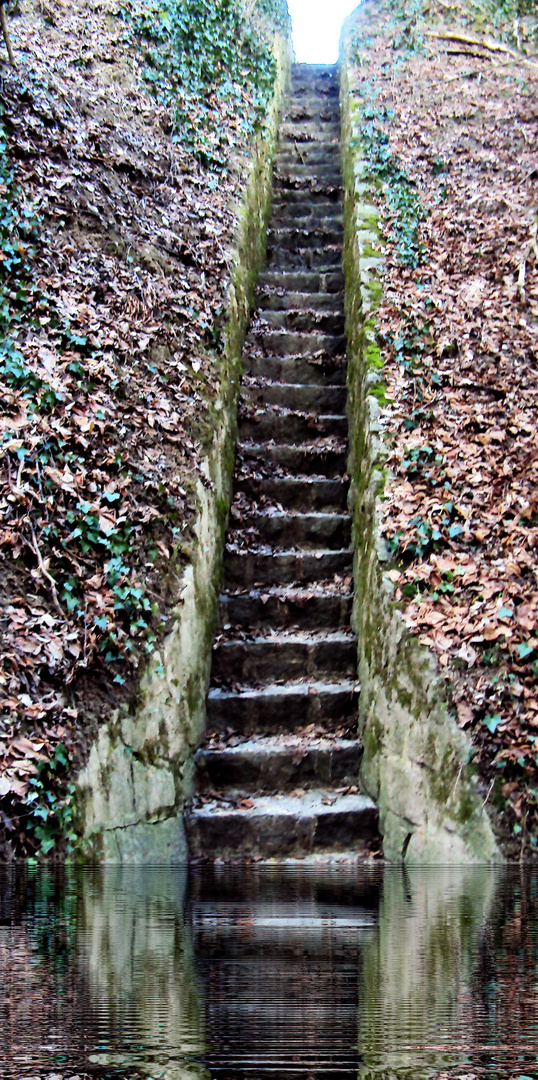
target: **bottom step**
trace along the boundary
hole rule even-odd
[[[263,796],[238,799],[238,804],[212,799],[195,801],[185,818],[191,856],[215,859],[270,858],[278,861],[291,857],[353,849],[357,856],[368,855],[372,842],[378,838],[378,814],[374,803],[365,795],[338,795],[333,791],[309,791],[301,796]]]

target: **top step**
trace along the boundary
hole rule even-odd
[[[334,65],[295,64],[292,68],[292,75],[291,84],[293,92],[304,90],[314,91],[321,93],[332,94],[339,93],[338,67]]]

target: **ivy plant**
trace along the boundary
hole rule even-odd
[[[159,100],[171,107],[173,116],[173,138],[193,154],[207,168],[216,171],[226,169],[230,144],[230,132],[236,131],[236,142],[263,125],[276,74],[276,65],[270,42],[253,20],[246,18],[236,0],[125,0],[120,12],[127,23],[128,33],[142,42],[143,75]],[[263,13],[282,25],[286,21],[287,5],[273,0],[262,0]]]

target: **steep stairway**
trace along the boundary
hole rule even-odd
[[[273,211],[269,235],[267,268],[258,282],[256,309],[245,347],[234,496],[225,556],[224,589],[220,602],[221,629],[214,646],[211,684],[207,701],[208,735],[197,755],[197,794],[185,817],[192,857],[209,859],[337,857],[366,854],[377,842],[377,808],[356,787],[362,750],[356,736],[356,642],[350,628],[352,596],[351,520],[348,511],[345,339],[341,259],[343,235],[338,83],[336,69],[296,65],[281,131],[275,170]]]

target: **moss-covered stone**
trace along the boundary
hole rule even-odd
[[[353,624],[359,639],[359,672],[361,687],[359,726],[364,745],[361,779],[364,789],[378,804],[386,858],[410,862],[489,862],[502,860],[470,766],[470,746],[449,712],[444,682],[440,678],[433,655],[408,633],[392,597],[393,586],[383,571],[383,544],[377,525],[377,504],[384,485],[383,463],[385,458],[382,415],[384,401],[383,360],[377,340],[375,313],[382,299],[382,242],[374,207],[375,179],[369,175],[368,161],[360,146],[360,108],[350,93],[351,44],[361,18],[367,34],[367,15],[364,4],[344,25],[341,67],[342,140],[344,187],[344,259],[348,353],[348,413],[350,440],[349,466],[355,547]]]

